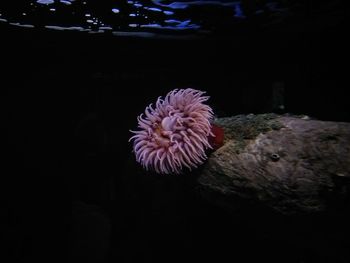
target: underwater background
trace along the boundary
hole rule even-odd
[[[259,260],[273,262],[349,262],[347,217],[340,213],[290,218],[263,211],[258,216],[247,206],[232,215],[202,200],[194,191],[195,177],[183,176],[145,176],[133,157],[129,131],[137,126],[136,118],[148,104],[175,88],[193,88],[205,91],[211,98],[209,102],[217,117],[273,112],[306,115],[321,120],[350,122],[350,106],[347,94],[346,56],[348,49],[345,27],[345,6],[343,1],[267,1],[119,1],[115,0],[97,1],[60,0],[32,1],[17,0],[0,2],[0,62],[2,134],[2,168],[0,185],[2,206],[0,231],[6,262],[20,262],[32,259],[52,262],[67,258],[65,251],[71,251],[78,262],[133,262],[224,261],[247,262]]]

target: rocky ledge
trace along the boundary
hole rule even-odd
[[[350,178],[350,123],[346,123],[314,120],[306,116],[298,116],[267,114],[255,115],[251,114],[225,118],[215,119],[215,124],[223,128],[225,132],[225,138],[224,145],[211,154],[198,179],[199,189],[202,196],[211,202],[234,212],[241,206],[262,207],[286,215],[291,214],[298,215],[328,211],[334,209],[341,210],[349,208]]]

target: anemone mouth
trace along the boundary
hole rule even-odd
[[[190,170],[197,167],[204,162],[207,158],[205,150],[211,147],[208,141],[208,136],[211,135],[211,126],[210,121],[213,116],[212,109],[207,105],[203,103],[210,98],[202,95],[206,92],[190,89],[177,89],[168,93],[163,100],[160,96],[153,108],[151,103],[145,110],[145,118],[142,113],[138,118],[138,131],[131,131],[135,134],[129,140],[133,140],[133,148],[137,161],[147,170],[152,170],[162,174],[179,173],[185,168]]]

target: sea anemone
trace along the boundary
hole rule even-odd
[[[153,108],[151,103],[145,110],[145,116],[142,114],[137,118],[139,131],[130,131],[134,134],[129,141],[133,140],[133,150],[136,156],[136,160],[147,170],[150,169],[162,174],[169,174],[173,173],[178,174],[186,167],[190,170],[197,167],[207,159],[205,149],[212,148],[208,141],[208,136],[214,136],[211,131],[211,125],[210,121],[213,117],[213,110],[207,105],[203,103],[210,98],[202,95],[206,92],[193,89],[176,89],[169,92],[163,100],[160,96]]]

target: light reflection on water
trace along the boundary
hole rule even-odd
[[[2,11],[0,2],[0,10],[3,15],[0,20],[4,23],[8,22],[12,25],[26,27],[43,27],[48,29],[63,30],[74,30],[100,33],[109,32],[132,32],[132,35],[149,32],[153,36],[162,33],[169,34],[177,32],[195,34],[207,34],[217,29],[223,25],[224,20],[226,27],[234,27],[243,21],[250,19],[242,5],[241,1],[167,1],[161,0],[141,1],[124,1],[120,0],[101,2],[91,1],[59,0],[32,0],[20,5],[16,6],[6,16],[6,10]],[[265,0],[263,5],[260,6],[255,10],[254,15],[264,14],[267,12],[275,12],[273,16],[285,14],[289,10],[281,4],[282,1],[273,1]],[[260,21],[253,17],[258,22]]]
[[[8,24],[21,27],[28,28],[35,28],[33,27],[35,26],[26,24],[14,23],[10,23]],[[1,18],[0,20],[1,22]]]
[[[53,0],[37,0],[36,2],[39,4],[43,4],[47,5],[54,4],[55,1]],[[67,5],[71,5],[74,0],[60,0],[59,2]]]
[[[36,2],[39,4],[46,4],[47,5],[55,3],[54,2],[54,0],[37,0]]]
[[[112,8],[112,12],[117,14],[118,13],[120,12],[119,9],[115,8]]]
[[[240,5],[240,1],[192,1],[170,1],[156,0],[152,0],[153,3],[162,7],[164,7],[174,9],[184,9],[188,8],[192,6],[209,5],[217,5],[231,7],[235,7],[236,5]]]
[[[240,18],[245,18],[245,16],[242,10],[240,5],[236,5],[235,8],[235,15],[233,16]]]

